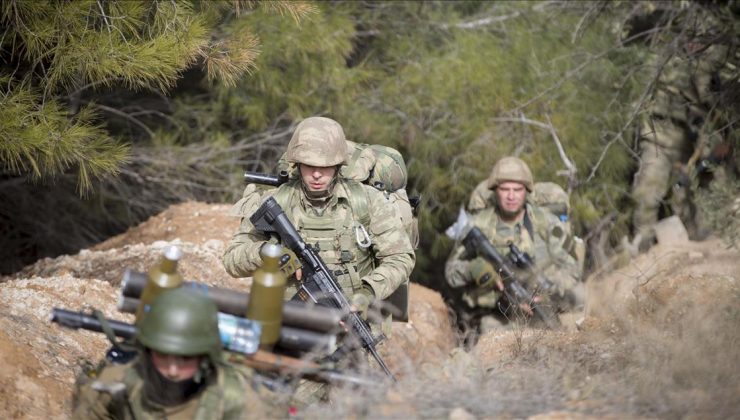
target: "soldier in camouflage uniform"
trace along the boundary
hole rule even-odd
[[[415,261],[414,253],[397,211],[384,194],[371,186],[338,177],[339,167],[347,161],[347,149],[343,129],[336,121],[321,117],[310,117],[299,124],[289,143],[286,156],[287,160],[299,166],[300,178],[291,180],[276,189],[265,192],[262,199],[273,196],[306,242],[318,249],[319,255],[333,272],[338,282],[350,299],[365,307],[371,300],[388,298],[402,283],[407,282]],[[248,277],[261,263],[259,249],[269,239],[254,229],[248,218],[255,207],[250,203],[240,201],[236,206],[242,210],[242,223],[223,256],[224,268],[233,277]],[[297,278],[289,282],[288,293],[291,297],[296,292]]]
[[[528,196],[527,200],[533,205],[543,208],[553,214],[562,222],[567,234],[564,248],[570,253],[574,255],[582,273],[585,263],[586,251],[584,241],[573,233],[569,218],[570,211],[569,198],[565,190],[558,184],[551,182],[535,182],[532,193]],[[483,180],[474,188],[467,205],[467,210],[472,213],[476,213],[486,208],[495,206],[495,191],[488,188],[488,180]]]
[[[633,244],[644,250],[652,244],[655,236],[654,227],[663,208],[681,217],[692,239],[703,239],[708,233],[701,214],[692,199],[694,193],[691,179],[696,176],[701,165],[715,166],[723,157],[712,154],[729,141],[721,131],[731,131],[732,124],[722,121],[722,95],[731,96],[729,84],[734,83],[737,90],[737,52],[725,36],[715,33],[717,22],[708,14],[701,14],[702,7],[696,4],[693,10],[700,13],[692,22],[683,22],[692,28],[680,26],[684,38],[678,50],[667,59],[656,54],[651,57],[649,66],[660,70],[652,96],[645,106],[639,128],[640,154],[639,168],[633,179],[632,196],[636,205],[633,215],[635,238]],[[651,16],[660,16],[661,10],[653,10],[657,2],[650,11]],[[720,171],[719,166],[710,169],[717,176]]]
[[[73,418],[78,419],[259,419],[276,414],[266,412],[257,390],[251,386],[251,370],[226,364],[222,358],[216,306],[208,297],[181,289],[164,292],[156,299],[150,310],[139,323],[137,341],[141,353],[131,362],[120,365],[106,365],[96,376],[80,386],[76,393]]]
[[[371,186],[338,176],[340,168],[348,159],[346,139],[341,125],[329,118],[312,117],[304,120],[298,125],[288,145],[285,159],[298,167],[299,178],[290,180],[276,189],[265,191],[260,198],[254,193],[246,194],[235,207],[242,217],[241,225],[224,254],[223,261],[226,272],[235,277],[249,276],[262,263],[258,251],[269,240],[254,228],[249,218],[260,202],[273,195],[305,242],[316,249],[353,305],[366,317],[368,308],[373,301],[388,298],[400,285],[407,283],[415,261],[415,254],[397,209],[382,192]],[[300,270],[289,280],[285,298],[291,298],[296,292],[300,274]],[[314,402],[310,398],[299,395],[297,404]],[[370,318],[372,328],[377,332],[378,326]],[[298,390],[299,394],[314,393]]]
[[[521,250],[533,258],[537,269],[555,285],[549,298],[559,311],[568,311],[581,308],[584,302],[583,284],[579,281],[583,271],[570,251],[566,250],[567,243],[571,240],[568,227],[552,213],[530,202],[527,197],[533,190],[534,183],[530,168],[521,160],[514,157],[505,157],[496,163],[486,183],[488,189],[492,191],[493,206],[480,209],[472,216],[470,224],[479,228],[502,255],[509,255],[508,243],[512,242]],[[500,278],[489,262],[480,257],[469,259],[462,244],[458,244],[448,259],[445,269],[446,279],[450,287],[463,289],[463,299],[470,310],[462,315],[471,317],[473,325],[482,318],[494,314],[500,318],[511,314],[502,312]],[[521,279],[528,281],[531,277],[522,272]]]

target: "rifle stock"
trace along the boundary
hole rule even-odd
[[[547,328],[553,329],[557,328],[560,324],[556,314],[550,308],[543,305],[536,304],[534,301],[534,295],[525,288],[518,279],[516,274],[510,265],[506,260],[495,248],[484,234],[476,227],[472,227],[463,239],[462,243],[465,247],[467,252],[471,254],[480,256],[491,263],[501,277],[504,283],[504,294],[509,302],[518,306],[525,304],[529,305],[532,309],[534,316],[541,320],[545,324]]]
[[[376,344],[384,337],[374,338],[368,323],[355,312],[351,312],[351,306],[339,285],[333,277],[331,272],[315,251],[305,243],[281,207],[273,197],[269,197],[249,219],[256,229],[265,234],[274,234],[278,235],[283,245],[291,249],[302,262],[303,279],[297,297],[304,301],[313,302],[338,309],[347,314],[346,322],[359,340],[364,348],[368,351],[388,376],[396,380],[375,348]]]

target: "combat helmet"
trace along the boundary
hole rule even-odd
[[[340,124],[332,119],[321,117],[309,117],[299,123],[287,147],[286,158],[288,162],[296,164],[301,163],[307,165],[319,167],[328,167],[346,164],[348,155],[345,134]]]
[[[495,189],[500,183],[508,181],[519,182],[524,185],[528,192],[532,192],[534,182],[532,174],[527,164],[522,160],[516,157],[504,157],[495,164],[491,172],[487,181],[487,185],[488,189]]]
[[[206,296],[180,287],[175,289],[162,292],[152,304],[150,309],[137,324],[138,330],[138,342],[145,347],[161,353],[182,356],[189,356],[208,355],[214,363],[220,360],[221,354],[221,343],[218,325],[218,310],[214,302]]]

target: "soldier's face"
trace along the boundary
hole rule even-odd
[[[201,356],[179,356],[166,354],[151,350],[151,355],[152,363],[159,373],[171,381],[176,382],[187,380],[192,378],[198,370],[201,360]]]
[[[336,172],[336,167],[319,167],[302,164],[300,164],[300,170],[302,181],[309,191],[327,191]]]
[[[498,205],[504,216],[508,218],[517,217],[523,211],[526,198],[526,189],[522,183],[506,181],[499,184],[495,191]]]

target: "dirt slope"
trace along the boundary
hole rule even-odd
[[[660,245],[621,268],[588,281],[589,301],[585,318],[575,327],[579,314],[564,320],[567,327],[559,331],[534,330],[515,327],[486,334],[469,353],[456,347],[446,308],[437,292],[413,284],[411,290],[411,323],[395,324],[392,338],[380,350],[400,379],[396,386],[366,390],[337,390],[332,408],[317,407],[302,414],[307,418],[436,418],[464,419],[481,418],[738,418],[740,414],[740,253],[713,239],[703,242]],[[232,279],[222,270],[219,257],[239,221],[228,216],[228,206],[183,202],[120,235],[76,255],[42,260],[14,275],[0,279],[0,410],[3,418],[67,418],[69,411],[69,397],[79,365],[97,360],[108,345],[101,334],[64,330],[47,322],[52,306],[78,310],[99,307],[108,317],[131,320],[115,311],[117,288],[123,270],[128,267],[143,271],[153,264],[165,245],[177,242],[185,252],[180,268],[185,277],[224,287],[247,288],[250,279]]]
[[[185,252],[179,268],[185,278],[198,280],[216,286],[247,290],[251,279],[233,279],[223,270],[220,259],[226,244],[240,221],[228,215],[229,206],[189,202],[174,206],[121,235],[74,255],[42,260],[13,275],[0,279],[0,301],[5,302],[0,312],[0,412],[3,418],[66,418],[70,411],[69,399],[75,377],[82,364],[93,363],[102,356],[109,344],[101,334],[65,330],[48,322],[51,310],[55,306],[75,311],[99,308],[108,317],[131,322],[131,316],[120,314],[116,310],[119,281],[126,267],[145,272],[159,257],[164,247],[170,244],[178,244]],[[442,360],[454,345],[454,337],[442,299],[437,293],[417,285],[412,285],[410,323],[395,324],[393,336],[380,350],[391,368],[403,374],[407,367],[424,362]]]

